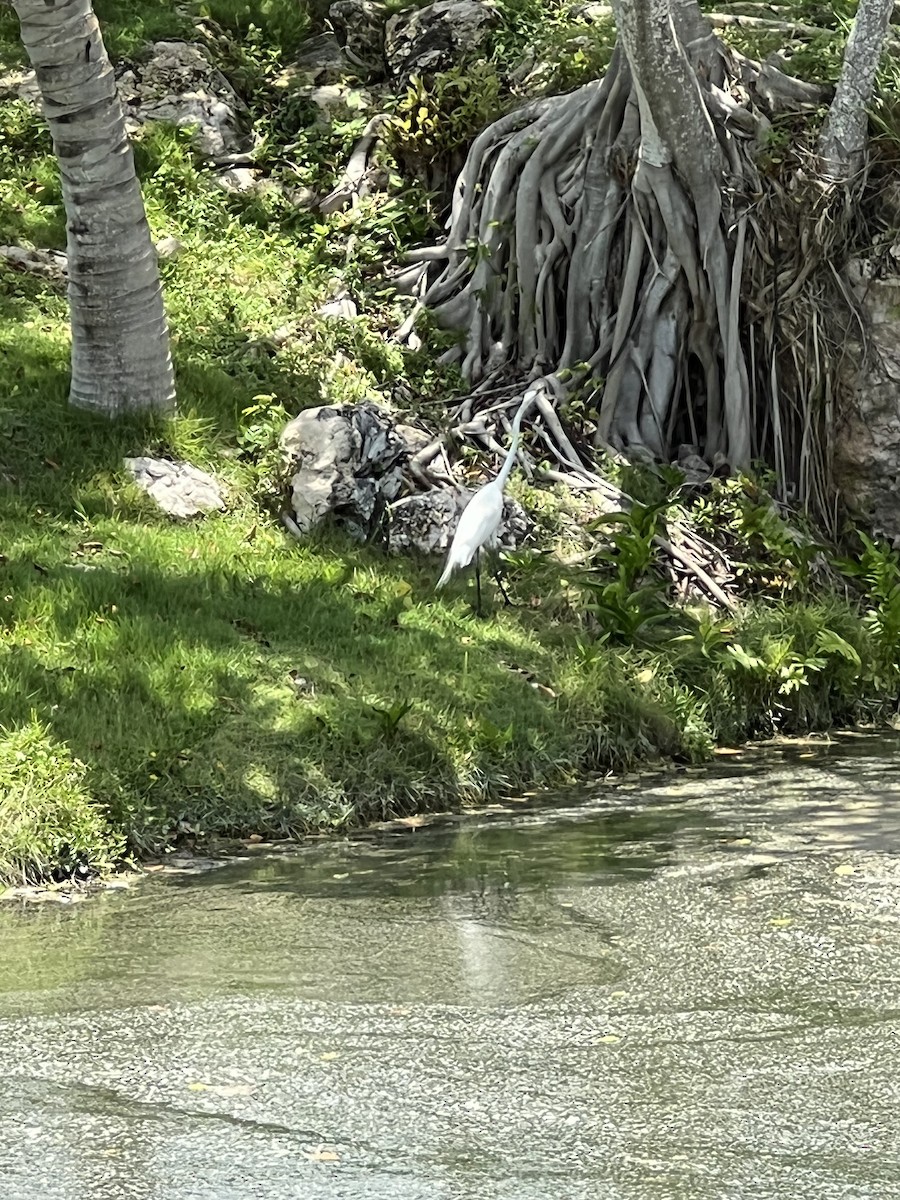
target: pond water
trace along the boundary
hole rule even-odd
[[[0,906],[0,1179],[4,1200],[246,1200],[356,1200],[669,1200],[896,1198],[900,1190],[900,741],[843,738],[830,745],[751,751],[702,771],[559,798],[556,804],[469,818],[449,828],[312,845],[290,856],[234,864],[202,876],[162,876],[79,905]]]

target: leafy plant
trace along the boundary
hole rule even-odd
[[[877,664],[872,665],[876,685],[879,689],[891,687],[900,672],[898,657],[900,650],[900,553],[884,544],[879,544],[862,531],[856,532],[863,549],[858,558],[836,558],[833,563],[843,574],[858,581],[864,589],[865,623],[879,652]]]
[[[369,709],[378,719],[381,736],[385,742],[390,743],[396,735],[402,720],[414,707],[412,701],[398,699],[387,708],[373,705],[369,705]]]
[[[290,59],[310,32],[309,6],[296,4],[296,0],[203,0],[199,9],[202,16],[210,17],[233,36],[238,43],[264,49],[274,60],[283,62]]]
[[[671,622],[672,610],[667,601],[667,584],[654,570],[657,558],[655,539],[662,530],[665,514],[675,500],[668,495],[654,503],[634,503],[628,511],[608,514],[592,522],[589,528],[594,531],[609,530],[608,542],[595,551],[591,566],[577,581],[585,598],[584,609],[594,620],[602,638],[631,644],[649,637],[655,628]]]
[[[772,499],[765,475],[757,479],[742,475],[725,480],[715,480],[704,494],[695,499],[689,510],[691,518],[698,528],[724,546],[735,565],[737,578],[756,593],[762,592],[778,596],[808,591],[819,566],[825,563],[825,547],[804,529],[798,517],[788,520]]]
[[[143,126],[133,140],[136,169],[140,178],[153,178],[153,195],[170,202],[184,204],[186,196],[195,196],[206,187],[197,170],[193,143],[194,129],[180,127],[164,122],[150,122]]]
[[[287,477],[287,466],[280,442],[281,434],[291,416],[273,394],[262,394],[253,397],[253,403],[242,410],[241,426],[237,439],[242,455],[252,466],[261,494],[275,498],[281,496]]]
[[[510,747],[514,739],[514,728],[511,723],[502,728],[496,724],[488,717],[483,716],[477,721],[478,737],[479,743],[486,749],[501,754]]]
[[[533,46],[534,66],[528,77],[529,89],[554,94],[571,90],[602,77],[611,59],[616,37],[614,23],[611,16],[594,23],[566,23],[544,27]]]
[[[872,678],[865,666],[871,655],[864,628],[851,607],[834,598],[809,604],[781,602],[750,611],[741,619],[725,650],[723,664],[739,702],[757,714],[757,719],[768,713],[769,728],[800,732],[847,713],[874,691]]]
[[[123,851],[122,841],[111,832],[103,806],[94,802],[86,783],[87,767],[32,714],[17,730],[0,727],[0,879],[14,879],[20,883],[35,882],[51,871],[61,879],[77,871],[91,871],[107,868]]]
[[[385,133],[387,144],[397,161],[413,171],[429,188],[440,189],[449,181],[449,177],[461,164],[466,147],[482,129],[502,114],[508,101],[503,98],[503,84],[495,66],[489,62],[477,61],[437,74],[428,81],[418,76],[411,78],[405,94],[396,100]]]

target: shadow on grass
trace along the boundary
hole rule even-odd
[[[29,280],[0,303],[0,347],[8,385],[0,395],[0,512],[5,534],[0,571],[0,725],[17,728],[38,720],[89,769],[89,793],[108,804],[114,824],[142,845],[162,839],[181,823],[225,832],[285,832],[350,823],[502,791],[566,761],[571,735],[562,729],[554,701],[509,667],[551,675],[554,661],[528,630],[529,617],[477,622],[463,607],[433,600],[434,570],[334,541],[305,547],[290,542],[239,491],[250,475],[240,464],[234,435],[251,389],[207,363],[187,363],[189,416],[176,423],[144,418],[110,421],[69,408],[67,345],[40,326],[46,291]],[[198,523],[172,523],[129,483],[121,465],[125,455],[171,453],[172,437],[194,439],[199,462],[213,463],[237,490],[233,510]]]
[[[506,779],[527,778],[541,743],[555,742],[553,704],[503,664],[537,667],[543,653],[497,626],[477,625],[390,591],[393,583],[409,587],[399,565],[386,562],[374,570],[283,548],[273,577],[264,562],[227,561],[219,568],[191,561],[187,545],[181,566],[163,569],[128,552],[115,566],[101,563],[106,552],[95,543],[94,561],[10,559],[0,569],[6,651],[0,663],[5,685],[2,724],[16,726],[37,717],[89,767],[93,794],[109,802],[114,820],[137,839],[165,833],[179,820],[227,832],[287,831],[362,821],[454,800],[461,795],[461,768],[490,793],[492,765],[504,761]],[[194,530],[197,540],[215,539],[218,521]]]

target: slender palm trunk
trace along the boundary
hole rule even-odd
[[[71,403],[112,416],[122,412],[172,408],[174,401],[174,377],[157,263],[113,73],[90,0],[12,0],[21,24],[21,35],[35,72],[60,169],[67,220],[67,242],[72,342]]]
[[[834,98],[822,128],[819,148],[824,172],[834,183],[845,183],[863,167],[868,139],[868,107],[872,100],[877,69],[883,52],[885,37],[894,8],[893,0],[860,0],[845,49],[842,70]]]

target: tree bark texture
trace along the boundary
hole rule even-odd
[[[776,466],[785,496],[820,510],[827,508],[833,397],[825,369],[844,336],[831,337],[835,293],[845,294],[828,258],[841,259],[853,213],[824,204],[818,181],[799,182],[761,171],[757,155],[778,113],[814,112],[824,101],[824,90],[743,57],[719,42],[695,0],[613,0],[619,41],[605,77],[565,95],[531,100],[494,123],[475,140],[457,181],[444,245],[418,253],[404,275],[442,325],[462,331],[461,344],[445,357],[458,360],[474,391],[459,407],[460,429],[490,445],[481,414],[507,411],[496,399],[513,381],[543,384],[534,436],[544,440],[555,471],[590,469],[586,442],[640,459],[702,458],[710,465],[745,469],[758,459]],[[575,395],[588,418],[575,430],[568,424],[567,401]]]
[[[894,0],[860,0],[847,42],[837,89],[822,129],[819,148],[824,172],[833,183],[844,183],[860,172],[864,164],[868,129],[868,107],[872,100],[876,74],[881,57],[888,26],[894,9]]]
[[[20,21],[22,38],[35,72],[61,175],[67,222],[67,244],[72,343],[71,403],[112,416],[122,412],[171,409],[175,401],[174,377],[156,253],[152,241],[113,73],[90,0],[12,0]]]

